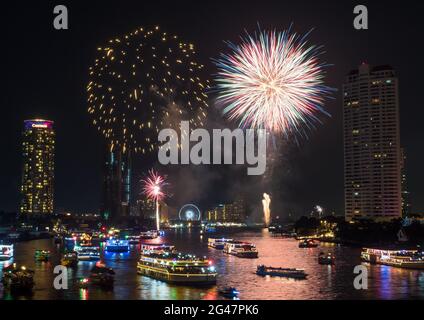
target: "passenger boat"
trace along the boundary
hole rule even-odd
[[[61,265],[65,266],[66,267],[73,267],[77,266],[78,262],[78,257],[77,252],[70,252],[65,254],[61,260]]]
[[[234,239],[218,238],[208,238],[208,246],[212,248],[214,248],[219,250],[223,250],[226,242],[232,242],[233,240]]]
[[[133,236],[128,236],[127,239],[130,245],[135,245],[140,244],[140,236],[132,235]]]
[[[77,252],[77,256],[79,261],[92,261],[99,260],[100,258],[100,251],[98,246],[94,246],[85,244],[87,245],[75,246],[73,251]]]
[[[158,253],[142,254],[137,265],[137,270],[139,274],[175,284],[198,285],[212,285],[216,283],[217,274],[215,267],[211,261],[204,258],[199,258],[193,255],[173,252],[173,253],[166,252],[164,253]]]
[[[144,254],[156,254],[171,253],[175,253],[176,251],[175,246],[163,244],[145,244],[141,245],[141,253]]]
[[[12,259],[14,255],[14,246],[12,245],[0,245],[0,261],[6,261]]]
[[[223,252],[229,254],[242,258],[257,258],[258,256],[258,252],[254,244],[246,242],[237,241],[234,241],[230,242],[226,242],[224,246]]]
[[[416,250],[390,250],[367,248],[363,248],[363,250],[361,253],[361,257],[362,261],[371,263],[372,264],[378,264],[396,267],[402,268],[413,269],[424,269],[424,258],[423,253]]]
[[[319,256],[318,257],[318,263],[322,265],[330,265],[334,264],[334,256],[329,251],[328,253],[320,252]]]
[[[262,276],[275,276],[291,278],[300,279],[304,279],[308,276],[307,275],[303,269],[290,268],[270,267],[272,266],[259,265],[257,268],[256,274]]]
[[[130,250],[129,242],[128,240],[110,239],[106,241],[106,242],[105,250],[108,252],[123,253],[131,251]]]
[[[39,249],[35,251],[35,259],[36,261],[45,262],[49,260],[50,258],[50,251],[46,250],[41,250]]]
[[[159,231],[155,230],[150,230],[152,231],[142,232],[141,231],[139,238],[142,239],[155,239],[159,237]]]
[[[17,292],[25,291],[31,291],[34,286],[34,282],[33,278],[34,274],[34,271],[28,269],[24,266],[19,266],[15,263],[7,267],[3,268],[3,276],[2,281],[4,289]]]
[[[299,248],[315,248],[319,246],[319,242],[316,241],[312,239],[304,239],[299,242]]]
[[[108,268],[103,264],[97,263],[92,269],[90,274],[89,281],[91,284],[96,285],[103,287],[113,287],[114,283],[114,277],[115,273],[112,268]]]

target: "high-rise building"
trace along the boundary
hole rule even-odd
[[[23,165],[23,169],[21,189],[21,198],[20,213],[31,217],[44,216],[48,214],[52,214],[54,209],[54,167],[55,145],[55,133],[53,127],[53,121],[38,119],[33,120],[25,120],[24,125],[22,147]]]
[[[246,217],[245,212],[246,211],[245,204],[243,199],[239,198],[230,204],[220,204],[214,208],[206,211],[206,217],[208,221],[221,222],[244,222]]]
[[[114,150],[115,151],[108,151],[106,157],[104,165],[103,184],[103,198],[101,212],[102,217],[106,220],[110,220],[114,222],[119,222],[121,218],[129,216],[130,212],[131,178],[131,157],[129,152],[118,151]]]
[[[367,64],[363,64],[349,73],[343,86],[344,155],[345,201],[345,216],[347,220],[358,219],[388,220],[400,217],[402,212],[401,189],[401,156],[399,124],[398,80],[392,67],[388,66],[381,66],[371,67]]]

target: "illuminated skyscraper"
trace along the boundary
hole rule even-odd
[[[377,66],[373,68],[366,64],[362,64],[358,69],[349,73],[343,86],[344,141],[345,175],[345,214],[347,220],[358,219],[388,220],[400,217],[402,212],[401,189],[401,156],[399,124],[398,80],[393,69],[389,66]]]
[[[53,213],[54,206],[54,166],[55,144],[55,133],[53,127],[53,122],[48,120],[34,119],[36,120],[24,120],[24,126],[22,147],[23,157],[23,169],[21,191],[21,203],[20,210],[21,214],[31,216],[41,216]]]

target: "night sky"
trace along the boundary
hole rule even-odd
[[[254,32],[258,28],[284,30],[293,22],[293,31],[305,33],[314,28],[310,38],[311,43],[325,46],[323,59],[334,66],[327,69],[326,84],[337,89],[333,100],[327,101],[325,107],[333,117],[323,119],[323,123],[303,141],[298,144],[289,144],[282,155],[284,159],[278,182],[282,190],[277,197],[283,213],[292,212],[298,215],[308,213],[317,202],[328,210],[343,214],[343,156],[341,87],[345,75],[364,61],[374,65],[388,64],[394,67],[400,80],[401,142],[407,153],[408,181],[413,212],[424,212],[424,175],[421,167],[424,160],[422,141],[424,137],[422,88],[423,71],[422,26],[423,4],[416,1],[391,6],[385,1],[310,1],[158,1],[62,1],[52,2],[44,0],[2,4],[0,21],[2,33],[1,68],[2,77],[0,143],[0,210],[17,211],[21,173],[21,133],[24,120],[30,118],[46,118],[54,121],[57,135],[56,156],[55,208],[81,212],[98,210],[100,201],[103,148],[103,137],[90,125],[87,113],[86,91],[88,68],[95,56],[97,47],[112,37],[131,31],[137,27],[161,25],[161,30],[176,34],[197,47],[198,58],[212,75],[216,70],[211,60],[227,49],[224,40],[237,42],[244,31]],[[232,169],[204,167],[192,169],[184,168],[172,177],[180,177],[177,188],[173,189],[175,207],[192,200],[204,208],[216,202],[227,201],[239,191],[234,185],[255,184],[253,180],[239,180],[239,170],[232,176]],[[354,17],[353,9],[356,4],[367,4],[369,12],[369,30],[354,30],[352,23]],[[61,3],[69,8],[69,30],[54,30],[53,25],[53,7]],[[186,179],[197,183],[195,188],[185,188],[181,183]],[[152,165],[145,162],[144,171]],[[258,190],[258,206],[262,190]],[[180,188],[186,191],[179,195]],[[135,180],[142,174],[137,172]]]

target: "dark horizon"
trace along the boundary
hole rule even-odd
[[[421,36],[419,26],[422,4],[414,3],[415,9],[387,5],[384,1],[360,2],[367,5],[369,12],[369,30],[356,30],[352,27],[354,2],[325,1],[319,4],[311,4],[301,0],[294,3],[250,3],[239,1],[228,3],[220,1],[200,6],[186,2],[176,4],[158,1],[153,4],[128,2],[118,7],[103,1],[93,1],[85,4],[71,1],[60,2],[69,8],[69,30],[55,31],[52,25],[55,2],[45,1],[41,3],[9,4],[0,23],[5,33],[1,55],[4,62],[3,124],[0,128],[0,145],[3,153],[0,162],[0,211],[17,211],[21,176],[21,137],[24,119],[44,118],[55,122],[56,144],[55,212],[59,209],[81,212],[97,212],[101,198],[101,179],[104,139],[89,123],[85,90],[88,70],[96,54],[95,49],[112,37],[132,30],[140,26],[160,25],[162,29],[177,34],[183,39],[194,43],[197,48],[199,60],[205,64],[209,76],[217,71],[211,60],[227,49],[224,41],[237,42],[244,31],[255,32],[259,24],[262,29],[287,29],[293,22],[293,31],[303,34],[314,28],[309,38],[311,43],[324,46],[325,53],[321,58],[328,63],[326,83],[337,90],[325,106],[331,116],[309,134],[309,139],[289,144],[288,151],[283,153],[280,179],[281,187],[275,197],[282,214],[293,213],[297,215],[308,214],[315,204],[320,204],[330,212],[334,211],[341,215],[344,211],[342,107],[341,88],[345,75],[364,61],[372,65],[392,65],[399,79],[400,91],[401,146],[405,148],[407,159],[407,175],[413,213],[424,212],[424,197],[423,172],[424,154],[420,147],[424,129],[420,123],[423,113],[420,107],[420,69],[421,50],[416,40]],[[228,201],[243,188],[244,179],[233,187],[230,173],[239,174],[238,169],[203,167],[193,169],[183,168],[174,174],[175,194],[184,187],[182,180],[193,181],[195,186],[183,192],[170,201],[177,205],[190,201],[198,202],[203,210],[211,204]],[[146,167],[132,178],[136,181],[150,168],[149,161],[142,162]]]

